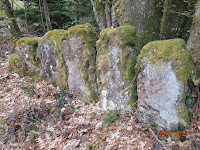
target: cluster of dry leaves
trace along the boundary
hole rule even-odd
[[[200,138],[200,121],[195,118],[200,115],[199,102],[197,102],[195,106],[191,124],[186,141],[182,142],[178,139],[173,141],[170,137],[166,137],[164,141],[160,141],[154,132],[154,129],[149,125],[145,126],[138,123],[134,113],[127,112],[117,121],[109,126],[102,125],[102,117],[106,112],[100,108],[100,102],[94,103],[89,103],[79,98],[74,98],[72,102],[64,105],[61,111],[67,111],[68,106],[73,106],[73,108],[79,108],[68,114],[71,117],[67,120],[63,120],[58,117],[52,125],[49,120],[42,121],[42,126],[45,126],[46,130],[50,131],[42,136],[40,132],[31,131],[39,136],[34,137],[34,142],[28,142],[30,138],[28,135],[23,138],[23,140],[17,139],[13,142],[10,140],[4,141],[0,134],[0,148],[5,150],[10,149],[16,150],[19,149],[44,149],[69,150],[73,149],[84,150],[90,149],[94,150],[96,149],[101,150],[108,149],[126,149],[133,150],[140,149],[149,150],[154,148],[154,150],[159,149],[159,145],[163,147],[162,149],[172,148],[175,147],[181,149],[183,148],[188,149],[194,148],[194,143],[199,142]],[[38,109],[42,104],[54,104],[56,100],[54,95],[60,92],[60,89],[44,81],[32,81],[30,77],[20,78],[18,74],[8,74],[8,64],[6,60],[0,60],[0,119],[6,119],[11,115],[16,114],[23,109],[29,108],[33,106]],[[31,86],[34,85],[34,94],[29,93],[21,89],[20,87],[27,86]],[[23,123],[17,122],[16,123],[23,127]],[[9,128],[8,125],[3,128]]]

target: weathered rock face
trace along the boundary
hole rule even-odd
[[[122,26],[127,25],[131,25],[136,27],[136,30],[140,36],[143,36],[145,32],[146,34],[148,31],[148,30],[147,26],[153,14],[154,4],[154,0],[139,0],[141,1],[135,0],[119,0],[115,10],[117,14],[118,21],[121,27]]]
[[[91,99],[96,99],[98,95],[98,91],[96,79],[97,79],[96,68],[96,51],[95,44],[98,37],[97,33],[95,32],[93,27],[89,24],[84,24],[86,25],[79,25],[69,28],[68,32],[63,36],[62,47],[62,52],[68,68],[68,82],[69,90],[71,91],[82,96],[86,96]]]
[[[40,62],[39,58],[37,54],[37,48],[38,40],[41,38],[21,38],[21,39],[17,41],[15,49],[16,49],[16,53],[9,56],[9,71],[12,72],[16,72],[20,75],[26,75],[30,76],[39,75]]]
[[[39,55],[38,57],[37,51],[38,41],[41,39],[39,38],[20,38],[22,39],[18,40],[15,48],[16,50],[20,55],[25,62],[28,68],[33,71],[37,73],[38,71],[39,73],[40,64]]]
[[[187,44],[188,49],[191,51],[192,55],[196,56],[197,59],[200,63],[200,1],[198,1],[198,6],[197,4],[195,15],[194,13],[194,18],[192,27],[190,32],[190,36],[188,41]],[[198,69],[197,67],[199,74],[200,72],[200,66],[199,64]]]
[[[135,75],[134,66],[136,63],[136,59],[138,54],[136,37],[135,32],[135,28],[131,26],[122,26],[124,27],[106,29],[101,32],[100,38],[97,42],[97,74],[99,91],[101,96],[102,106],[103,110],[112,110],[116,108],[124,110],[130,110],[130,105],[127,104],[131,101],[133,101],[133,91],[126,87],[131,84],[130,83]]]
[[[155,41],[151,42],[144,46],[138,58],[136,68],[141,70],[138,76],[137,89],[139,99],[138,104],[137,112],[136,113],[137,117],[140,122],[148,122],[150,121],[156,123],[162,129],[171,130],[173,126],[179,123],[184,125],[189,122],[188,112],[185,103],[187,88],[186,84],[191,72],[193,68],[193,64],[190,53],[186,48],[184,40],[180,39],[170,39],[172,40]]]
[[[63,56],[61,52],[61,47],[62,35],[67,31],[63,30],[53,30],[48,32],[47,32],[39,42],[38,45],[38,49],[40,56],[41,62],[41,66],[40,73],[41,77],[45,79],[50,81],[50,82],[60,86],[66,87],[67,83],[67,78],[68,74],[67,72],[67,68],[64,61]]]
[[[88,24],[83,25],[79,25],[72,27],[67,31],[65,30],[52,30],[46,33],[43,37],[39,38],[21,38],[17,43],[16,49],[17,53],[9,56],[9,72],[16,72],[22,75],[27,75],[31,76],[35,74],[48,81],[52,83],[61,87],[64,87],[74,92],[74,95],[85,96],[89,99],[95,100],[98,96],[97,78],[96,67],[96,50],[95,46],[98,35],[90,24],[86,23]]]
[[[137,35],[139,38],[139,45],[141,49],[146,43],[152,41],[162,39],[182,38],[187,41],[189,35],[188,30],[190,30],[191,25],[192,21],[192,17],[190,17],[191,13],[190,12],[194,7],[196,0],[187,1],[181,0],[176,1],[168,0],[113,0],[112,3],[107,1],[91,0],[95,17],[100,28],[102,30],[111,26],[115,27],[122,26],[130,25],[136,27]]]

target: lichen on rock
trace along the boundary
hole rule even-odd
[[[136,59],[138,54],[137,43],[137,39],[134,26],[124,26],[117,28],[109,28],[102,31],[100,35],[100,39],[97,42],[97,75],[98,79],[97,81],[102,102],[102,108],[106,110],[112,110],[116,108],[124,110],[130,110],[130,106],[127,101],[133,100],[133,92],[129,89],[123,90],[128,86],[132,80],[135,74],[134,66],[136,63]]]
[[[20,38],[16,43],[15,50],[18,52],[25,62],[28,68],[33,71],[37,74],[38,74],[40,67],[40,61],[37,48],[38,46],[38,41],[42,38],[33,38],[23,37],[25,38]]]
[[[40,73],[41,77],[50,81],[50,82],[55,84],[59,86],[67,88],[67,82],[68,74],[67,69],[64,58],[63,59],[63,54],[61,53],[61,49],[62,37],[66,30],[62,30],[58,29],[56,30],[52,30],[46,33],[41,39],[38,44],[38,49],[40,56],[41,62],[41,66]]]
[[[36,75],[36,72],[30,69],[27,65],[23,59],[20,55],[19,53],[15,53],[13,54],[8,56],[8,61],[9,65],[8,68],[10,73],[16,73],[20,75],[21,76],[31,76]]]
[[[69,70],[68,85],[70,90],[75,92],[75,94],[79,94],[93,100],[96,100],[98,93],[96,81],[96,50],[95,45],[96,41],[98,38],[98,36],[93,27],[88,23],[87,23],[83,25],[77,25],[70,28],[68,30],[63,36],[63,39],[62,50],[66,64]]]
[[[184,125],[185,124],[189,124],[189,118],[187,109],[185,105],[185,101],[187,89],[187,81],[189,78],[193,68],[193,63],[190,54],[185,45],[184,40],[180,39],[169,39],[171,40],[155,41],[151,42],[144,46],[137,60],[137,64],[135,68],[140,70],[138,77],[137,87],[138,97],[142,97],[138,100],[137,117],[141,122],[146,122],[151,121],[157,124],[161,128],[167,130],[171,130],[173,126],[180,123]]]

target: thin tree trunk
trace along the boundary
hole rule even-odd
[[[43,0],[43,2],[45,14],[46,21],[47,31],[49,31],[53,29],[50,21],[49,11],[48,10],[47,1],[45,0]]]
[[[12,10],[13,10],[14,4],[14,0],[12,0],[11,5]]]
[[[11,5],[9,1],[10,0],[0,0],[0,6],[3,11],[6,15],[7,16],[6,21],[8,25],[10,33],[15,39],[18,39],[23,36],[21,31],[17,23],[15,18],[14,17],[13,11],[11,7]]]
[[[45,34],[46,30],[44,23],[43,14],[41,4],[41,0],[39,0],[39,7],[41,16],[41,20],[43,28],[43,31]]]
[[[111,11],[111,6],[108,1],[109,0],[106,0],[105,6],[105,10],[107,23],[107,28],[110,28],[112,24]]]
[[[164,5],[164,9],[161,23],[160,32],[160,41],[161,39],[165,39],[166,38],[162,35],[164,35],[164,31],[165,29],[166,23],[169,13],[169,7],[171,4],[171,0],[165,0]]]
[[[95,17],[96,20],[100,29],[101,30],[105,30],[103,29],[107,28],[107,23],[106,16],[104,10],[99,10],[96,8],[94,3],[97,1],[93,0],[90,0],[93,6],[93,10]]]
[[[26,32],[28,35],[28,27],[27,14],[27,7],[26,2],[27,1],[23,0],[25,9],[24,8],[25,18],[25,24]]]

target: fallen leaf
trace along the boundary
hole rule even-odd
[[[199,86],[200,82],[200,78],[198,76],[198,79],[194,80],[194,84],[195,86]]]

